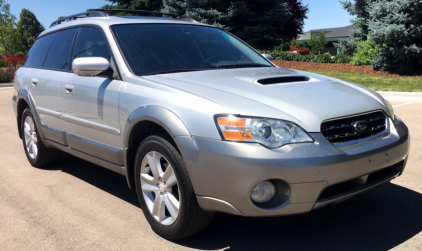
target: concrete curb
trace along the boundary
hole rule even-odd
[[[390,100],[411,101],[422,102],[422,93],[420,92],[377,92],[381,95],[385,98],[385,99]]]
[[[8,87],[12,87],[14,85],[12,84],[0,84],[0,88]]]

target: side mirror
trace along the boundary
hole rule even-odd
[[[272,62],[274,60],[273,57],[269,54],[262,54],[265,58]]]
[[[72,63],[72,67],[74,71],[74,74],[78,76],[85,76],[89,77],[102,75],[100,76],[106,76],[110,75],[105,72],[106,71],[110,68],[110,64],[108,60],[104,58],[100,57],[85,57],[81,58],[78,58],[74,59]]]

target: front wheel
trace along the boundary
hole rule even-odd
[[[152,228],[154,232],[166,239],[173,240],[185,238],[198,232],[205,228],[211,221],[213,213],[203,211],[198,205],[194,191],[182,157],[178,151],[166,140],[157,136],[150,136],[141,143],[136,154],[135,167],[135,178],[137,195],[145,216]]]

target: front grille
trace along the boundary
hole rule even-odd
[[[386,130],[387,126],[386,121],[386,115],[381,111],[374,112],[360,115],[330,120],[323,122],[321,126],[321,132],[326,138],[329,142],[334,143],[344,142],[362,139],[375,135]]]

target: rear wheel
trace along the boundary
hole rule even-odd
[[[210,223],[213,213],[203,211],[198,205],[195,194],[182,157],[176,149],[166,140],[157,136],[150,136],[142,142],[138,149],[135,164],[135,178],[137,195],[145,216],[154,231],[159,235],[166,239],[173,240],[184,238],[194,234],[202,230]]]
[[[34,120],[34,118],[30,109],[26,108],[23,112],[22,116],[21,125],[21,132],[24,149],[28,160],[32,166],[37,167],[41,167],[57,163],[60,158],[60,151],[53,149],[48,149],[43,143],[40,138],[38,130]]]

